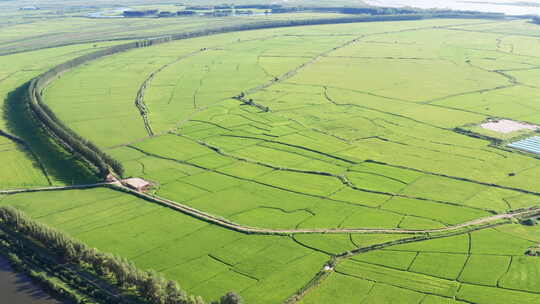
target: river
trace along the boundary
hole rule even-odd
[[[485,12],[500,13],[504,13],[508,15],[520,15],[533,14],[540,15],[540,2],[536,0],[456,0],[362,0],[371,5],[390,7],[411,7],[428,9],[431,8],[445,9],[462,10],[471,10]]]
[[[0,256],[0,303],[13,304],[63,304],[63,302],[53,299],[37,286],[30,281],[29,278],[12,270],[7,260]]]

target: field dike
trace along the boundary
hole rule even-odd
[[[436,18],[473,18],[500,19],[500,17],[478,15],[474,14],[453,14],[439,13],[433,14],[387,15],[383,16],[359,16],[340,18],[323,18],[307,20],[280,20],[268,22],[262,22],[244,25],[236,25],[218,28],[183,33],[122,44],[79,57],[59,65],[32,80],[28,88],[27,97],[30,109],[35,116],[54,139],[69,152],[73,152],[77,157],[88,165],[98,177],[103,178],[110,173],[122,176],[124,171],[122,164],[108,155],[95,145],[80,136],[63,123],[45,104],[42,93],[43,89],[62,74],[85,63],[107,56],[137,48],[155,45],[172,41],[223,33],[252,30],[285,27],[366,22],[418,20]],[[143,99],[146,86],[158,70],[143,83],[135,102],[144,121],[147,132],[151,135],[153,134],[147,115],[148,111]],[[253,89],[259,90],[274,83],[274,82]],[[283,79],[293,76],[295,72],[290,75],[281,75]],[[268,111],[268,108],[260,106],[261,110]]]
[[[334,272],[343,275],[351,275],[335,269],[340,263],[350,258],[360,254],[376,250],[384,249],[390,247],[398,245],[413,243],[456,236],[466,234],[470,235],[471,232],[487,229],[509,224],[509,220],[490,223],[480,223],[456,230],[438,234],[433,234],[427,233],[425,234],[382,243],[375,244],[370,246],[361,247],[335,255],[326,263],[325,263],[320,271],[304,286],[293,295],[286,300],[283,304],[292,304],[300,302],[305,296],[319,286]],[[437,295],[445,298],[459,300],[468,303],[475,304],[464,299],[459,299],[456,294],[452,297]],[[355,277],[377,283],[377,281],[362,277]],[[408,290],[413,290],[397,285],[389,285]],[[538,214],[537,211],[533,214]]]
[[[424,235],[453,232],[458,232],[464,229],[469,229],[473,227],[500,222],[509,222],[513,219],[518,219],[522,220],[540,216],[540,206],[536,206],[528,208],[515,210],[507,213],[481,218],[455,225],[434,229],[411,229],[389,228],[385,229],[377,228],[333,228],[311,229],[272,229],[242,225],[216,215],[199,210],[178,202],[150,194],[134,190],[124,185],[120,182],[106,182],[83,185],[33,188],[25,189],[0,190],[0,195],[13,195],[21,193],[56,191],[62,191],[78,189],[88,189],[100,187],[105,187],[132,195],[147,201],[159,204],[193,217],[221,227],[242,233],[248,234],[269,235],[277,235],[290,236],[296,234],[401,234]]]
[[[280,235],[292,237],[297,234],[346,234],[350,235],[355,234],[409,234],[411,237],[371,245],[364,247],[358,246],[354,249],[334,255],[327,252],[331,257],[329,261],[324,264],[319,272],[301,288],[285,301],[284,304],[290,304],[297,303],[313,290],[324,282],[333,272],[340,273],[336,268],[340,263],[359,254],[398,245],[456,236],[512,223],[516,220],[523,220],[538,217],[540,213],[540,207],[533,207],[479,219],[456,225],[438,229],[415,230],[407,229],[373,229],[365,228],[331,229],[269,229],[245,226],[173,201],[153,195],[135,191],[117,182],[75,186],[57,187],[48,187],[36,189],[2,190],[0,194],[12,195],[18,193],[44,191],[57,191],[101,187],[108,187],[172,209],[206,222],[241,233],[263,235]],[[399,286],[395,287],[404,288]]]
[[[279,167],[266,163],[252,160],[247,158],[235,156],[224,151],[218,147],[202,141],[193,139],[188,136],[182,135],[176,135],[178,136],[186,138],[195,142],[217,153],[222,156],[234,159],[238,161],[249,163],[269,168],[278,171],[285,171],[303,174],[307,174],[324,176],[334,178],[340,181],[345,186],[351,189],[358,191],[376,194],[386,195],[395,197],[399,197],[424,201],[429,201],[441,204],[454,206],[489,212],[493,214],[497,214],[496,210],[467,206],[452,202],[439,200],[429,199],[422,197],[405,195],[401,194],[372,190],[356,186],[346,175],[338,175],[328,172],[322,171],[306,170],[284,167]],[[437,174],[433,174],[423,171],[410,168],[395,166],[380,162],[369,160],[366,162],[404,169],[431,175],[441,176]],[[280,142],[268,140],[262,140],[266,142],[280,143]],[[460,179],[461,181],[470,182],[470,180],[464,179]],[[496,187],[499,185],[490,185]],[[209,170],[206,167],[205,170]],[[451,177],[445,176],[445,177],[449,178]],[[400,182],[402,181],[396,180],[396,181]]]
[[[55,191],[101,187],[109,187],[170,208],[206,222],[245,234],[279,235],[290,236],[297,234],[367,234],[371,233],[390,234],[412,234],[412,237],[365,247],[361,247],[333,256],[331,260],[325,264],[319,273],[294,295],[288,299],[285,303],[295,303],[299,301],[314,288],[322,283],[335,269],[338,263],[355,255],[396,245],[454,236],[510,223],[514,220],[535,217],[540,214],[540,207],[533,207],[496,215],[438,229],[419,230],[407,229],[372,229],[368,228],[330,229],[269,229],[245,226],[168,199],[132,190],[118,183],[98,183],[94,184],[59,187],[49,187],[30,189],[0,190],[0,194],[9,195],[26,192]],[[111,172],[121,176],[123,172],[122,165],[93,144],[77,134],[57,118],[45,103],[42,92],[47,85],[64,73],[87,62],[103,57],[137,48],[144,47],[176,40],[229,32],[291,26],[298,26],[320,24],[407,20],[416,20],[425,18],[425,16],[384,16],[382,20],[378,18],[364,17],[292,21],[282,21],[240,26],[233,26],[215,30],[188,33],[124,44],[77,58],[60,65],[43,74],[31,82],[26,93],[28,105],[33,115],[56,141],[66,149],[74,154],[93,168],[96,174],[102,177]],[[160,68],[151,74],[140,87],[135,103],[144,121],[148,134],[152,136],[153,132],[147,116],[149,110],[144,103],[144,92],[154,76],[173,62]],[[323,172],[314,171],[306,172],[293,169],[281,168],[295,172],[332,176],[341,180],[345,184],[349,184],[346,179]],[[294,76],[296,70],[272,82],[253,89],[257,91],[278,81]],[[230,157],[217,148],[208,145],[207,147],[225,156]],[[270,110],[262,105],[253,104],[263,110]],[[491,186],[506,188],[501,186],[482,183]],[[237,159],[242,161],[251,162],[247,159]],[[539,196],[540,193],[527,192]],[[176,59],[179,61],[187,56]],[[523,192],[521,189],[511,189]]]
[[[209,49],[203,49],[190,53],[180,57],[175,60],[164,65],[150,74],[145,80],[139,89],[136,97],[135,104],[143,120],[145,128],[149,136],[153,136],[155,135],[148,117],[149,110],[144,100],[146,90],[154,78],[156,74],[157,74],[172,65],[180,61],[196,55]]]

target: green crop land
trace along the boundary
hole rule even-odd
[[[235,32],[174,41],[106,56],[67,71],[47,86],[43,93],[45,102],[66,125],[124,164],[126,177],[140,177],[155,184],[149,193],[248,228],[258,228],[272,233],[243,233],[108,187],[0,195],[0,206],[9,205],[98,249],[125,257],[144,269],[154,269],[179,282],[187,292],[213,300],[234,289],[249,303],[374,303],[476,303],[540,303],[540,257],[525,256],[527,249],[540,245],[540,226],[527,226],[501,215],[540,205],[540,167],[535,156],[510,150],[482,137],[473,137],[456,130],[461,127],[480,133],[477,126],[489,118],[506,118],[540,125],[540,27],[523,20],[433,19],[429,20],[322,25]],[[22,139],[23,144],[6,136],[0,137],[0,190],[81,184],[93,182],[72,154],[42,143],[49,133],[36,131],[36,122],[25,124],[19,106],[22,85],[55,65],[96,50],[123,42],[103,41],[30,51],[20,51],[42,47],[43,34],[35,31],[36,22],[0,29],[0,41],[10,41],[16,33],[37,39],[1,46],[0,52],[18,51],[22,53],[0,56],[0,130]],[[100,25],[111,32],[103,40],[137,38],[186,30],[199,25],[185,21],[166,21],[158,27],[146,18],[137,28],[114,19]],[[93,39],[102,28],[96,28],[79,42]],[[71,23],[84,29],[86,20],[75,18]],[[70,27],[59,21],[57,27]],[[29,27],[26,33],[16,27]]]

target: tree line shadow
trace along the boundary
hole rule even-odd
[[[3,118],[7,126],[7,131],[22,140],[23,143],[17,143],[25,148],[20,150],[25,153],[28,158],[33,160],[33,166],[41,170],[55,181],[69,185],[85,184],[97,182],[97,178],[93,172],[72,153],[67,151],[54,140],[51,135],[39,121],[35,118],[30,109],[28,103],[28,93],[29,82],[8,93],[3,106]]]

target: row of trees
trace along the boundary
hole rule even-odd
[[[48,83],[57,78],[58,75],[74,67],[101,57],[138,47],[137,43],[133,42],[116,46],[79,57],[59,65],[48,71],[32,81],[29,86],[27,96],[29,107],[34,115],[54,136],[61,144],[95,167],[101,177],[105,177],[109,173],[111,169],[117,174],[121,176],[124,174],[124,169],[121,163],[100,149],[94,144],[80,136],[70,128],[65,125],[44,102],[41,92]]]
[[[116,162],[110,157],[98,149],[96,149],[94,145],[78,136],[70,129],[65,126],[61,121],[57,119],[53,112],[44,104],[40,101],[42,96],[37,92],[35,82],[31,82],[28,93],[30,97],[29,104],[31,109],[35,116],[60,142],[62,144],[78,154],[88,162],[95,166],[101,176],[106,176],[109,171],[109,167],[103,156],[116,166],[117,168],[118,175],[123,173],[122,165],[118,162]]]
[[[32,111],[42,124],[58,139],[60,143],[97,168],[98,174],[102,177],[107,176],[111,170],[121,177],[124,173],[124,169],[121,163],[103,151],[94,144],[81,136],[63,123],[45,103],[41,93],[48,83],[55,79],[61,74],[66,71],[90,61],[106,56],[136,48],[145,47],[170,41],[172,36],[163,37],[143,40],[119,45],[85,55],[71,60],[59,65],[48,71],[32,81],[28,89],[28,100]]]
[[[540,26],[540,17],[537,16],[532,18],[533,23],[539,24]]]
[[[459,15],[468,16],[478,16],[481,18],[495,18],[504,17],[504,14],[494,13],[488,13],[473,11],[459,11],[444,9],[430,9],[408,8],[377,7],[376,7],[273,7],[271,10],[272,13],[287,13],[303,11],[337,13],[359,15],[381,16],[386,15],[404,15],[409,14],[430,15],[434,16],[439,15],[450,15],[455,16]]]
[[[412,20],[418,20],[427,18],[478,17],[495,17],[490,15],[481,15],[471,12],[457,12],[447,13],[443,12],[413,13],[391,15],[387,14],[395,11],[376,12],[372,15],[355,16],[343,18],[327,18],[296,20],[281,20],[260,22],[249,24],[228,26],[212,29],[207,29],[154,39],[150,39],[128,43],[116,46],[79,57],[57,66],[31,82],[28,92],[30,107],[35,115],[58,140],[62,144],[70,149],[87,162],[92,164],[97,170],[100,177],[104,177],[112,170],[121,177],[124,173],[123,165],[104,152],[91,142],[83,138],[63,123],[44,103],[41,92],[49,82],[55,79],[62,73],[72,68],[101,57],[140,47],[144,47],[173,40],[184,39],[228,32],[272,28],[311,25],[364,22]]]
[[[91,270],[98,275],[111,279],[125,290],[135,290],[137,294],[149,302],[155,304],[205,304],[204,300],[200,297],[189,295],[174,281],[166,279],[154,271],[144,271],[139,269],[131,262],[125,259],[114,255],[103,253],[76,240],[59,231],[37,222],[31,219],[17,209],[10,207],[0,207],[0,223],[12,230],[22,234],[36,241],[67,263],[74,263]],[[236,294],[231,292],[225,295],[217,302],[211,304],[240,304],[243,300]]]
[[[63,299],[67,299],[69,303],[80,304],[85,304],[90,303],[86,296],[88,295],[102,303],[111,302],[110,297],[98,290],[93,289],[94,285],[89,285],[83,286],[80,281],[76,284],[73,283],[77,281],[77,277],[69,276],[65,275],[70,272],[62,271],[58,271],[58,267],[55,271],[48,269],[56,275],[53,277],[48,275],[46,270],[42,268],[38,269],[34,266],[36,262],[36,255],[27,255],[23,250],[24,247],[21,242],[9,242],[10,238],[5,235],[0,235],[0,247],[4,252],[0,253],[7,257],[12,268],[17,271],[25,273],[34,283],[40,286],[46,291]],[[76,291],[70,288],[73,284],[78,287]],[[37,265],[44,266],[43,262]],[[59,277],[62,283],[58,281]]]
[[[44,102],[41,92],[47,84],[58,77],[61,73],[85,63],[102,57],[136,48],[149,46],[175,40],[228,32],[280,27],[338,23],[345,23],[369,21],[404,20],[422,19],[421,16],[410,15],[406,16],[367,17],[337,18],[302,20],[287,20],[271,22],[265,22],[203,30],[185,33],[154,39],[149,39],[123,44],[82,56],[56,66],[31,82],[28,91],[28,97],[30,108],[39,121],[50,131],[59,142],[87,162],[93,165],[101,177],[105,177],[112,170],[121,177],[124,173],[124,169],[121,163],[104,152],[91,142],[80,136],[70,128],[64,124]]]
[[[158,12],[157,8],[152,10],[127,10],[123,12],[123,15],[126,17],[143,17],[147,16],[156,15]]]

